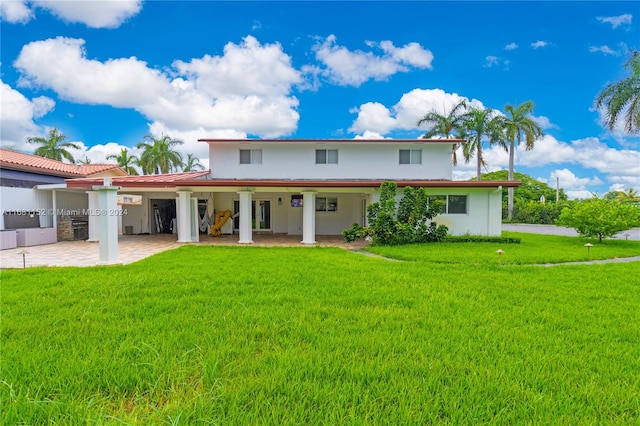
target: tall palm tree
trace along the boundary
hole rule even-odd
[[[463,115],[464,131],[468,134],[469,138],[463,145],[463,154],[467,164],[476,154],[477,162],[477,180],[481,181],[481,167],[485,165],[483,154],[483,139],[488,136],[490,144],[498,143],[506,148],[503,136],[500,132],[500,126],[493,110],[489,108],[484,109],[472,108]]]
[[[168,173],[174,170],[178,170],[182,165],[182,156],[173,148],[184,143],[182,140],[174,139],[169,136],[165,135],[158,139],[154,138],[153,135],[147,134],[142,138],[149,142],[139,142],[136,147],[143,150],[139,162],[144,174],[161,174]]]
[[[608,84],[597,96],[594,103],[597,109],[604,108],[606,121],[610,130],[613,130],[620,114],[624,113],[624,128],[627,134],[631,135],[640,132],[640,51],[634,50],[623,67],[631,71],[629,76],[615,83]]]
[[[139,174],[137,170],[134,165],[138,164],[138,159],[136,156],[129,153],[128,149],[122,148],[119,154],[111,154],[105,157],[108,160],[112,159],[116,161],[118,165],[126,172],[130,175],[137,175]]]
[[[509,157],[508,180],[514,180],[514,160],[516,147],[520,145],[524,135],[525,146],[525,150],[530,150],[534,148],[535,141],[543,135],[542,128],[528,115],[532,113],[535,106],[533,102],[529,100],[517,106],[509,104],[505,104],[505,116],[500,116],[496,118],[496,125],[504,131],[504,136],[509,145],[508,146]],[[513,215],[514,192],[514,188],[508,187],[508,218],[511,219]]]
[[[425,123],[426,123],[432,127],[421,137],[426,139],[438,135],[442,135],[447,139],[451,138],[453,130],[459,130],[463,124],[463,112],[467,106],[465,100],[461,100],[447,113],[445,108],[443,108],[443,115],[434,109],[427,113],[418,121],[417,125],[420,126]],[[458,147],[456,143],[453,146],[453,166],[457,165],[457,157],[456,152]]]
[[[204,166],[200,163],[200,160],[191,153],[188,153],[183,165],[183,171],[186,172],[194,171],[199,170],[204,170]]]
[[[75,163],[73,156],[66,150],[70,148],[80,149],[80,145],[70,142],[64,142],[66,136],[60,133],[56,127],[49,130],[49,137],[46,139],[42,137],[28,137],[26,141],[32,144],[40,144],[41,146],[35,149],[34,153],[35,155],[59,161],[63,161],[65,159],[72,163]]]

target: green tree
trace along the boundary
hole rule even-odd
[[[130,154],[129,150],[126,148],[121,148],[120,154],[111,154],[106,157],[107,161],[108,160],[114,159],[120,167],[126,172],[130,175],[137,175],[139,174],[135,166],[138,162],[138,158],[134,155]]]
[[[28,137],[27,142],[31,144],[37,144],[42,145],[34,150],[35,155],[59,161],[63,161],[65,159],[72,163],[76,163],[73,157],[68,151],[69,148],[76,149],[80,149],[80,145],[70,142],[65,142],[66,136],[60,133],[57,128],[53,128],[48,131],[49,137],[46,139],[42,137]]]
[[[503,129],[505,138],[508,143],[509,162],[508,167],[508,180],[514,181],[514,164],[515,150],[524,138],[525,144],[525,150],[530,150],[534,148],[534,142],[544,134],[538,124],[529,116],[533,111],[535,104],[531,101],[527,101],[517,106],[509,104],[505,105],[505,116],[500,116],[496,118],[496,125]],[[507,219],[512,219],[513,215],[514,193],[514,188],[508,187]]]
[[[514,209],[511,221],[518,223],[549,224],[554,224],[568,201],[568,197],[562,188],[557,190],[545,183],[537,180],[526,174],[515,172],[514,179],[522,184],[514,190]],[[485,173],[481,176],[483,180],[495,180],[500,181],[507,180],[508,176],[508,170],[500,170],[495,172]],[[503,187],[502,194],[502,216],[507,221],[508,190]]]
[[[629,188],[625,191],[611,191],[605,194],[604,198],[608,200],[614,200],[619,201],[624,203],[628,203],[635,204],[640,203],[640,195],[637,191],[632,188]]]
[[[183,165],[183,171],[186,172],[201,170],[205,169],[198,158],[193,155],[195,154],[189,153],[188,153]]]
[[[374,244],[391,245],[418,243],[441,241],[445,238],[448,231],[447,227],[443,225],[438,226],[433,219],[441,210],[442,206],[437,202],[431,202],[424,188],[415,189],[410,187],[405,187],[398,207],[395,202],[397,186],[394,182],[384,182],[381,186],[380,201],[372,204],[367,207],[369,227],[365,228],[356,223],[349,229],[343,231],[343,235],[348,242],[366,236],[371,236]]]
[[[611,237],[620,232],[640,225],[640,208],[629,204],[612,201],[600,198],[590,198],[592,199],[581,200],[563,209],[557,222],[558,225],[574,228],[580,236],[587,237],[598,237],[599,243],[604,238]]]
[[[461,100],[447,113],[445,107],[442,115],[435,108],[426,114],[418,121],[417,125],[420,126],[424,124],[431,126],[422,137],[426,139],[431,138],[437,135],[441,135],[448,139],[455,136],[451,133],[454,131],[459,131],[463,125],[463,114],[467,106],[465,101]],[[453,150],[453,166],[457,165],[457,157],[456,153],[458,146],[454,143]]]
[[[624,113],[624,131],[630,135],[640,132],[640,51],[634,50],[630,55],[624,66],[630,72],[629,76],[615,83],[608,84],[597,96],[594,103],[597,109],[604,109],[606,122],[609,129],[613,130],[620,115]]]
[[[143,136],[144,141],[137,144],[136,147],[143,150],[139,160],[139,164],[142,169],[144,174],[164,174],[182,168],[182,157],[174,148],[179,145],[182,145],[184,142],[178,139],[174,139],[169,136],[165,135],[158,139],[149,134]]]
[[[503,136],[500,132],[499,122],[496,118],[494,111],[489,108],[484,109],[472,108],[463,115],[463,131],[470,137],[463,145],[463,154],[467,164],[475,155],[477,159],[477,180],[482,180],[481,169],[485,164],[483,156],[483,142],[485,137],[489,138],[489,143],[492,145],[496,143],[501,145],[506,148]]]

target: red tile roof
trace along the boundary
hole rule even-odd
[[[0,167],[8,169],[26,171],[54,176],[69,177],[87,177],[99,173],[112,170],[118,172],[121,176],[127,173],[116,164],[83,164],[81,165],[71,164],[38,156],[5,149],[0,149]]]
[[[195,181],[199,178],[207,175],[211,172],[208,170],[204,171],[199,171],[151,175],[112,177],[112,185],[130,188],[133,187],[150,187],[150,188],[183,186],[182,181],[186,180]],[[69,179],[65,180],[68,188],[89,188],[93,186],[98,186],[103,185],[103,178],[78,178],[76,179]]]

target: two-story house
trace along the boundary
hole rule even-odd
[[[498,181],[453,181],[452,176],[452,150],[461,140],[395,139],[369,140],[285,139],[239,140],[235,139],[201,139],[200,143],[208,143],[210,171],[162,175],[115,177],[111,183],[121,193],[136,194],[142,197],[142,205],[130,207],[122,218],[122,225],[131,227],[134,233],[167,232],[167,220],[158,221],[158,215],[173,217],[179,242],[198,241],[198,226],[203,214],[211,216],[214,211],[231,211],[234,216],[228,231],[237,234],[240,243],[251,243],[253,232],[300,235],[302,244],[315,244],[315,235],[338,235],[355,222],[365,225],[367,220],[366,210],[368,205],[378,200],[380,185],[385,181],[394,181],[401,191],[404,186],[425,187],[430,194],[444,201],[444,211],[435,220],[447,226],[451,234],[501,235],[501,191],[503,187],[516,187],[520,182]],[[95,179],[73,179],[67,181],[68,190],[88,190],[103,183]]]

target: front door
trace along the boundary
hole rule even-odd
[[[255,231],[262,231],[271,230],[271,200],[258,199],[256,200],[252,200],[252,229]],[[239,200],[234,200],[234,215],[239,212]],[[234,229],[239,230],[239,217],[235,217],[234,222]]]

